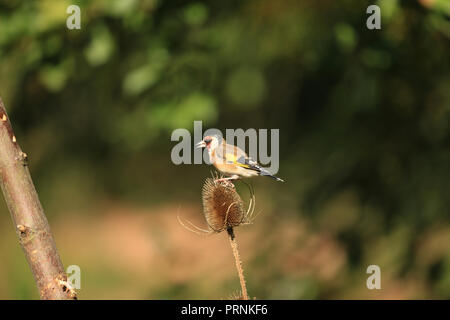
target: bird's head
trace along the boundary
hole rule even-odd
[[[216,149],[219,144],[219,137],[215,135],[211,136],[205,136],[203,140],[199,142],[196,146],[198,148],[205,148],[205,146],[208,150],[212,150]]]

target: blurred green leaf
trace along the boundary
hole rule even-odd
[[[339,45],[342,49],[344,51],[352,51],[355,47],[357,43],[357,37],[355,32],[353,28],[349,25],[345,23],[341,23],[336,25],[334,29],[336,38]]]
[[[263,100],[266,87],[265,80],[262,72],[258,69],[247,67],[242,67],[235,70],[228,78],[226,86],[226,92],[231,101],[240,107],[253,108]]]
[[[398,0],[378,0],[377,4],[380,8],[381,12],[381,18],[384,20],[388,21],[393,18],[398,8]]]
[[[212,96],[199,92],[195,92],[182,99],[173,109],[168,120],[172,129],[181,128],[192,128],[194,120],[202,120],[206,126],[213,123],[217,120],[218,112],[216,102]]]
[[[106,63],[112,55],[114,51],[115,45],[114,40],[107,27],[103,25],[99,25],[93,29],[92,34],[92,39],[89,45],[85,50],[85,55],[87,59],[91,65],[96,66]]]
[[[51,91],[56,92],[61,90],[65,86],[67,78],[67,73],[63,66],[53,66],[47,65],[49,66],[44,67],[40,73],[40,78],[44,85]]]
[[[208,10],[206,6],[202,3],[198,2],[199,3],[193,3],[188,5],[185,9],[184,13],[184,17],[186,21],[189,25],[196,26],[202,25],[206,20],[208,16]]]

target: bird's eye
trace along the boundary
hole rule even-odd
[[[207,144],[211,143],[212,139],[210,138],[208,138],[203,141]]]

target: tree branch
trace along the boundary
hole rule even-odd
[[[68,282],[51,233],[50,228],[31,178],[27,164],[27,155],[23,152],[18,144],[1,98],[0,99],[0,184],[16,230],[20,243],[30,267],[37,285],[41,299],[76,299],[76,293]]]

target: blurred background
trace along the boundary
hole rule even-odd
[[[240,288],[226,233],[202,237],[185,230],[177,221],[177,214],[203,227],[201,187],[213,168],[206,165],[173,165],[169,154],[176,143],[169,140],[175,128],[193,129],[193,120],[203,120],[203,128],[280,128],[280,139],[280,183],[264,178],[253,178],[258,216],[254,224],[235,229],[250,295],[262,299],[367,299],[450,298],[450,126],[450,2],[445,0],[398,1],[320,0],[313,1],[281,0],[217,1],[110,0],[80,1],[50,0],[31,1],[1,0],[0,5],[0,91],[22,149],[28,154],[30,170],[51,226],[64,266],[77,265],[81,267],[80,299],[226,299]],[[0,299],[38,299],[33,278],[18,243],[5,202],[0,200]],[[381,30],[366,29],[366,8],[372,3],[381,6]],[[73,3],[81,7],[81,30],[66,29],[66,8]],[[366,268],[372,264],[381,266],[381,290],[366,289]],[[237,184],[243,198],[248,201],[248,191]]]

